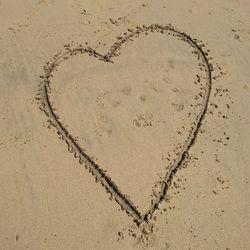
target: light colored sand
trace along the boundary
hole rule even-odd
[[[248,166],[250,147],[250,76],[249,70],[250,58],[250,3],[246,1],[187,1],[182,3],[175,1],[94,1],[62,1],[0,1],[0,120],[0,249],[231,249],[250,249],[250,190],[249,183],[250,171]],[[47,117],[40,110],[35,98],[45,62],[49,60],[67,44],[89,46],[104,55],[120,35],[130,28],[157,23],[166,25],[170,23],[193,38],[201,39],[209,50],[208,57],[213,57],[211,62],[214,68],[212,92],[207,112],[195,142],[189,151],[190,159],[176,174],[168,194],[169,202],[162,202],[153,217],[154,232],[148,236],[149,240],[144,244],[140,241],[141,231],[115,201],[111,201],[105,190],[68,151],[65,141],[59,140],[55,128],[48,129]],[[114,63],[107,63],[87,55],[77,55],[61,63],[51,82],[51,99],[58,115],[70,134],[77,138],[80,145],[108,174],[123,193],[129,196],[142,214],[149,209],[153,191],[159,191],[160,185],[154,188],[154,184],[160,181],[169,170],[167,157],[172,161],[177,157],[175,147],[184,144],[203,99],[194,100],[206,83],[206,73],[199,69],[199,62],[188,45],[174,37],[159,33],[154,33],[134,39],[122,47],[121,54],[113,59]],[[197,74],[202,81],[196,85]]]

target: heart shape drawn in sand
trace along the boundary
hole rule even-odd
[[[194,142],[203,119],[206,112],[210,95],[212,83],[212,78],[211,74],[212,68],[207,57],[207,53],[203,50],[201,45],[198,44],[197,40],[192,38],[186,34],[175,29],[172,25],[163,26],[156,24],[148,26],[136,27],[136,29],[129,29],[128,32],[118,38],[109,51],[103,55],[88,47],[86,48],[80,45],[74,48],[65,45],[66,51],[56,54],[44,67],[45,75],[40,77],[43,79],[39,86],[39,91],[36,99],[38,99],[40,104],[40,108],[47,115],[49,123],[56,128],[58,134],[68,145],[70,152],[74,153],[74,156],[79,159],[80,163],[85,165],[86,169],[98,180],[107,191],[128,215],[132,216],[133,220],[138,226],[150,224],[150,219],[159,205],[165,198],[173,177],[183,162],[190,148]],[[82,54],[95,57],[99,60],[109,63],[112,62],[112,58],[119,56],[119,52],[124,44],[129,43],[133,39],[146,34],[155,32],[163,33],[162,35],[174,36],[176,39],[181,40],[189,45],[192,49],[194,54],[200,61],[199,65],[206,75],[204,78],[206,82],[202,96],[202,103],[199,107],[199,111],[195,119],[192,123],[192,126],[187,138],[182,146],[178,155],[170,166],[161,183],[160,192],[156,195],[156,199],[150,203],[151,205],[146,213],[142,214],[139,210],[126,195],[125,195],[101,166],[97,164],[74,138],[59,119],[54,108],[51,103],[50,96],[51,89],[50,85],[52,81],[53,74],[57,69],[60,63],[73,56]]]

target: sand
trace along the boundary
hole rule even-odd
[[[250,194],[249,181],[250,171],[247,164],[250,159],[250,75],[249,71],[250,39],[250,1],[132,1],[26,1],[22,3],[15,1],[0,1],[0,99],[0,129],[0,249],[189,249],[250,249]]]

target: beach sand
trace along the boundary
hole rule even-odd
[[[250,15],[250,2],[245,0],[215,1],[92,1],[68,0],[18,1],[0,1],[0,162],[0,249],[8,250],[17,249],[66,249],[222,249],[227,250],[250,249],[250,189],[249,182],[250,172],[248,164],[250,157]]]

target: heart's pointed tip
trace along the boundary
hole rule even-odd
[[[112,61],[112,60],[108,58],[108,59],[105,60],[105,61],[110,63],[114,63],[114,61]]]
[[[139,226],[143,234],[147,235],[152,233],[153,231],[153,224],[152,224],[148,221],[143,220],[140,224]]]
[[[112,56],[109,54],[107,54],[103,56],[103,60],[106,62],[114,63],[111,59]]]

